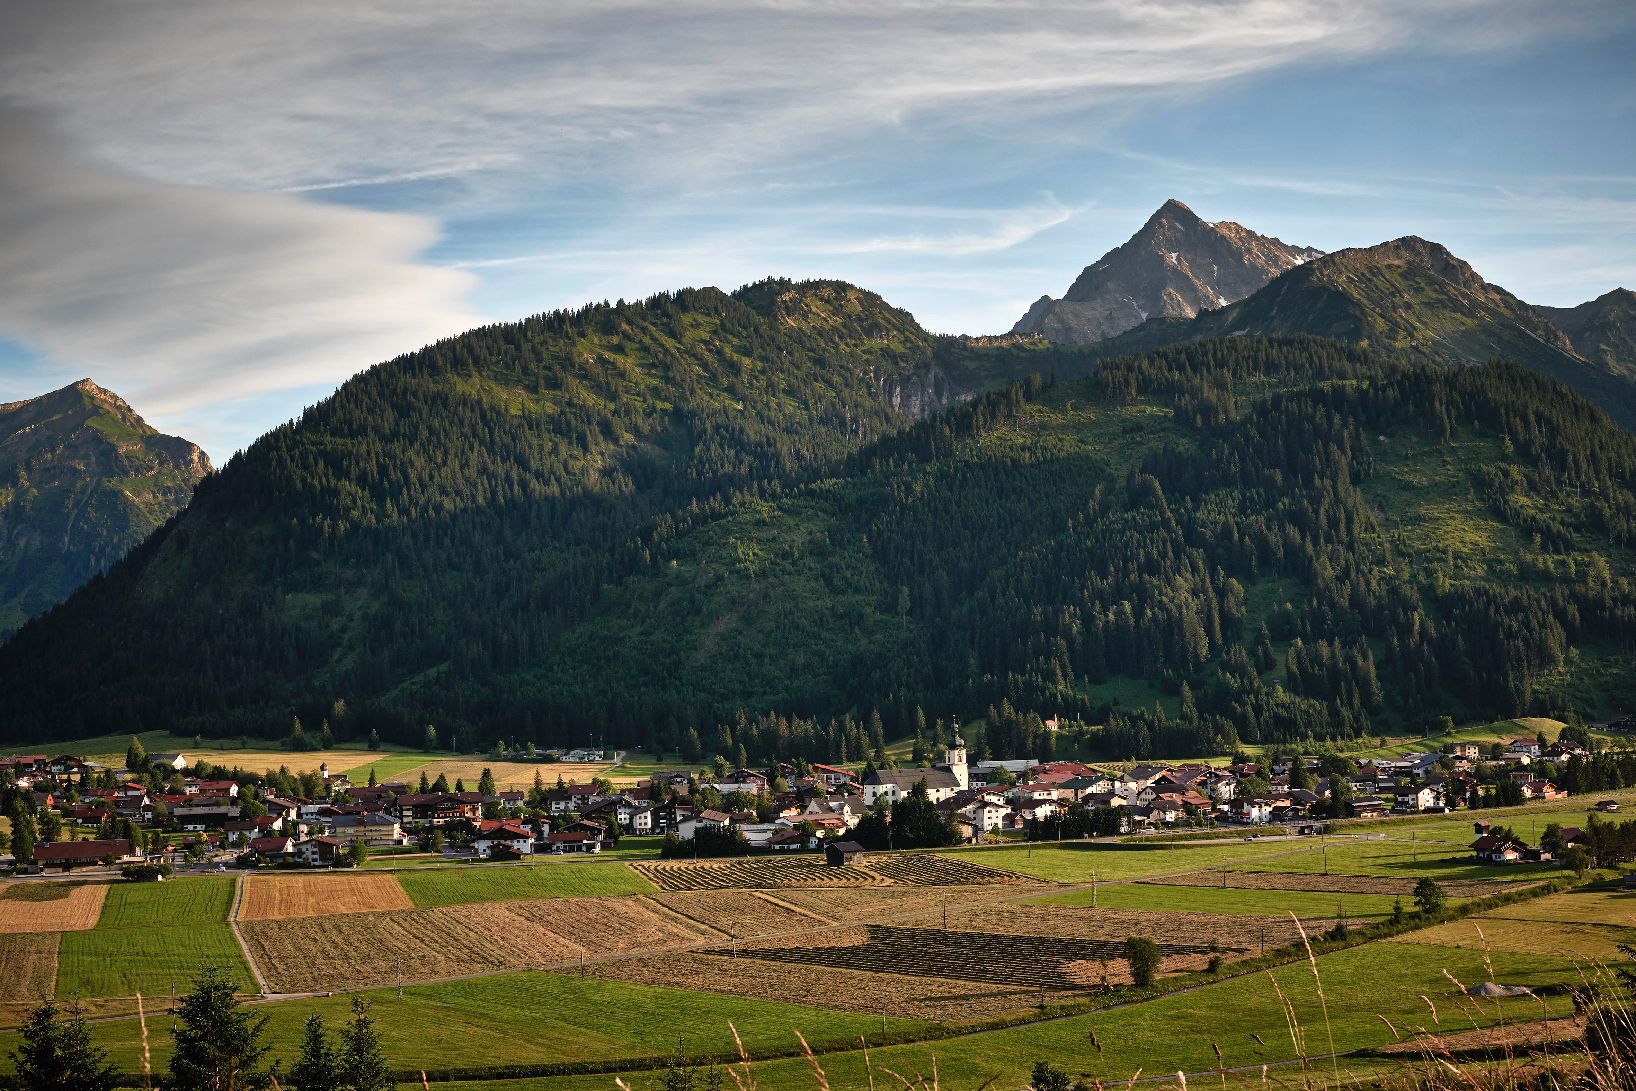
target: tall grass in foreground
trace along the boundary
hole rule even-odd
[[[1455,990],[1453,1004],[1423,994],[1429,1025],[1400,1026],[1379,1015],[1396,1042],[1376,1050],[1336,1050],[1318,963],[1309,946],[1307,964],[1315,980],[1325,1051],[1313,1054],[1298,1011],[1272,971],[1267,971],[1269,985],[1285,1015],[1294,1059],[1264,1065],[1144,1076],[1141,1070],[1124,1080],[1074,1079],[1047,1058],[1035,1064],[1030,1091],[1185,1091],[1208,1088],[1319,1091],[1338,1089],[1393,1091],[1636,1091],[1636,948],[1620,948],[1630,959],[1620,966],[1587,967],[1573,991],[1576,1015],[1566,1019],[1505,1020],[1498,1007],[1503,998],[1469,988],[1444,970]],[[930,1071],[902,1073],[872,1061],[867,1046],[862,1050],[866,1082],[856,1087],[833,1087],[818,1056],[799,1033],[812,1091],[944,1091],[989,1091],[997,1082],[946,1080],[933,1057]],[[692,1068],[673,1063],[651,1087],[656,1091],[763,1091],[736,1028],[732,1028],[739,1059],[726,1067]],[[1342,1071],[1341,1060],[1391,1066],[1385,1073],[1350,1075]],[[614,1079],[619,1091],[648,1091],[649,1084]],[[1490,981],[1495,977],[1486,949],[1484,959]]]

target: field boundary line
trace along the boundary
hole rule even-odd
[[[658,914],[672,919],[693,931],[702,931],[708,934],[713,933],[721,938],[732,939],[732,933],[686,914],[680,910],[662,903],[655,894],[643,894],[634,896],[640,901],[646,904]]]
[[[235,879],[235,895],[228,916],[229,927],[263,996],[269,995],[269,985],[239,927],[239,913],[244,899],[247,876],[241,872]]]
[[[804,908],[779,898],[766,891],[755,890],[750,892],[753,896],[774,906],[785,909],[819,922],[830,924],[840,923],[834,919]]]

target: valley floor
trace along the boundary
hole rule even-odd
[[[940,1087],[1021,1086],[1036,1059],[1106,1083],[1242,1068],[1242,1080],[1321,1085],[1394,1071],[1443,1039],[1491,1026],[1571,1017],[1569,993],[1636,941],[1636,894],[1603,886],[1549,893],[1554,868],[1481,866],[1469,860],[1464,822],[1427,817],[1326,839],[1155,845],[1065,843],[873,855],[842,869],[799,858],[675,864],[617,860],[389,871],[180,877],[162,884],[99,884],[100,909],[74,881],[31,880],[0,885],[0,906],[25,897],[29,914],[0,914],[0,953],[11,972],[0,985],[0,1012],[10,1026],[40,997],[80,998],[98,1018],[93,1032],[127,1074],[141,1070],[135,994],[143,994],[155,1065],[169,1053],[169,1000],[203,961],[227,966],[270,1019],[273,1056],[291,1058],[308,1013],[341,1019],[355,990],[368,995],[393,1066],[417,1086],[420,1071],[500,1091],[610,1089],[616,1074],[641,1091],[670,1056],[732,1058],[737,1034],[765,1091],[818,1087],[797,1034],[813,1047],[832,1087],[896,1086],[887,1073],[940,1072]],[[1413,912],[1412,886],[1429,875],[1452,897],[1454,915],[1382,934],[1397,901]],[[1154,939],[1165,960],[1153,989],[1131,989],[1122,946],[1130,935]],[[1459,989],[1487,981],[1532,987],[1535,997],[1470,1000]],[[1339,924],[1351,930],[1344,944],[1318,940]],[[25,919],[57,930],[27,932],[4,922]],[[1317,945],[1311,962],[1300,947],[1303,933]],[[17,1044],[0,1032],[0,1056]]]

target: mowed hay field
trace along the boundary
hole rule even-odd
[[[387,984],[399,980],[418,981],[523,968],[571,965],[588,958],[717,940],[717,935],[637,898],[566,898],[544,901],[496,902],[355,914],[241,922],[240,929],[265,977],[277,992],[312,991]]]
[[[37,1003],[54,995],[57,967],[59,936],[52,932],[0,934],[0,1002]]]
[[[412,908],[413,903],[394,875],[350,872],[329,874],[251,875],[244,880],[244,894],[238,913],[238,920],[265,920]]]
[[[0,934],[37,933],[89,930],[97,925],[110,884],[48,880],[27,880],[0,884]]]
[[[1554,955],[1589,964],[1611,964],[1629,961],[1624,948],[1636,948],[1636,893],[1617,891],[1571,891],[1493,909],[1477,915],[1394,937],[1390,942],[1414,942],[1488,952],[1505,951],[1538,955]]]
[[[916,978],[824,965],[813,965],[692,952],[680,952],[590,964],[577,972],[585,975],[653,985],[671,985],[683,982],[696,989],[768,1002],[805,1001],[828,1009],[959,1024],[977,1022],[1037,1006],[1084,999],[1079,990],[1065,990],[935,977]]]

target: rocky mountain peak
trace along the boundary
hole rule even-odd
[[[1289,245],[1231,222],[1211,223],[1202,219],[1184,202],[1174,198],[1166,200],[1129,240],[1083,270],[1061,299],[1042,297],[1016,325],[1013,332],[1038,334],[1060,342],[1091,342],[1118,335],[1153,317],[1188,318],[1244,298],[1287,269],[1320,255],[1320,251]]]

